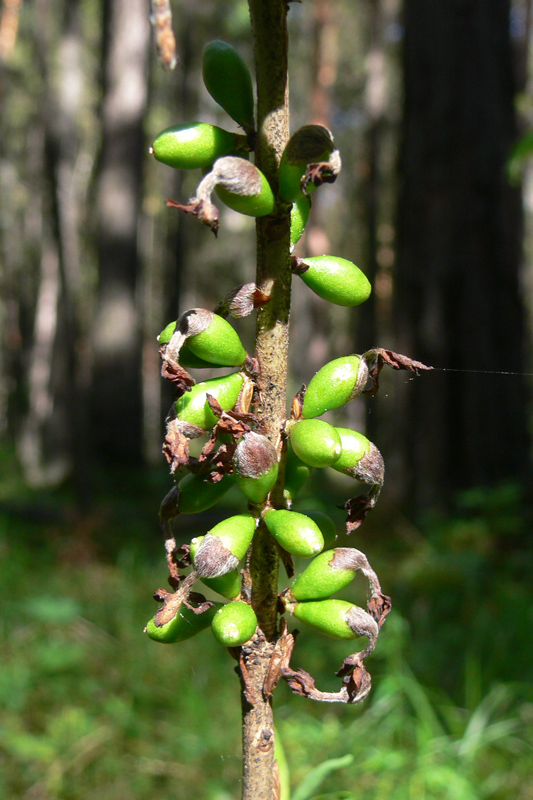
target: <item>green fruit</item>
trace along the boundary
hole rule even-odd
[[[346,587],[353,580],[355,573],[351,557],[353,548],[337,548],[325,551],[319,554],[296,579],[291,588],[292,595],[299,601],[318,600],[331,596]]]
[[[288,446],[285,473],[285,479],[283,495],[287,501],[292,502],[309,478],[313,469],[306,464],[295,454],[290,444]]]
[[[283,152],[279,169],[279,192],[282,199],[287,202],[293,202],[302,197],[302,180],[309,164],[328,161],[331,154],[335,149],[331,133],[322,125],[310,124],[301,127],[290,138]],[[307,189],[308,193],[315,189],[315,185],[310,184]]]
[[[240,366],[246,358],[246,352],[235,329],[220,315],[201,309],[192,309],[183,314],[178,321],[168,324],[158,337],[159,344],[168,344],[176,332],[176,327],[180,324],[179,333],[179,362],[184,366]]]
[[[206,535],[199,544],[194,556],[194,567],[198,573],[200,578],[206,577],[211,578],[224,575],[236,568],[239,562],[245,555],[252,541],[256,525],[256,519],[251,514],[240,514],[226,519],[214,526]]]
[[[196,356],[188,347],[186,343],[180,349],[178,361],[180,365],[187,369],[217,369],[226,366],[231,366],[227,365],[214,364]]]
[[[241,576],[239,569],[234,569],[227,573],[218,577],[212,578],[202,578],[202,583],[216,592],[227,598],[232,599],[238,596],[240,592]],[[200,544],[205,537],[201,536],[192,539],[190,545],[190,553],[193,560]]]
[[[338,639],[354,639],[360,635],[354,631],[350,624],[351,616],[359,611],[358,607],[346,601],[334,599],[316,601],[300,602],[293,609],[294,616],[301,621],[312,626],[328,636]]]
[[[206,167],[212,164],[217,158],[229,154],[245,141],[245,137],[204,122],[193,122],[168,127],[155,138],[150,150],[157,160],[175,168],[190,169]]]
[[[246,352],[236,331],[223,317],[213,313],[211,321],[206,329],[187,338],[187,346],[193,354],[204,361],[222,366],[240,366],[246,358]]]
[[[320,468],[330,466],[341,456],[341,439],[333,426],[323,421],[314,419],[303,419],[290,428],[290,438],[293,449],[297,456],[305,463],[312,467]]]
[[[362,271],[354,264],[346,259],[327,255],[304,258],[300,265],[310,267],[307,271],[296,270],[303,281],[318,295],[328,301],[341,306],[356,306],[367,300],[371,292],[371,284]]]
[[[276,482],[279,469],[278,458],[276,449],[266,437],[252,431],[243,435],[237,445],[233,460],[234,473],[236,477],[236,483],[250,501],[255,504],[260,504],[264,502]]]
[[[176,328],[176,321],[172,321],[174,322],[169,323],[159,335],[157,339],[160,345],[168,344],[174,333]]]
[[[229,115],[233,119],[246,130],[252,130],[254,126],[254,106],[251,74],[245,61],[233,47],[223,41],[215,40],[204,46],[202,66],[204,83],[208,91],[213,98]]]
[[[238,191],[234,191],[226,186],[219,184],[215,187],[216,193],[227,206],[238,212],[248,216],[261,217],[272,213],[275,208],[275,197],[265,176],[254,165],[238,158],[249,167],[248,174],[253,177],[253,181],[247,180],[238,186]]]
[[[155,624],[155,618],[152,618],[146,625],[145,631],[151,639],[163,643],[176,643],[190,638],[206,628],[211,624],[217,610],[223,606],[219,602],[200,614],[196,614],[186,606],[182,604],[174,618],[160,627]]]
[[[330,410],[338,408],[346,404],[361,392],[366,382],[367,371],[361,367],[361,361],[358,355],[351,355],[338,358],[324,365],[312,378],[305,393],[302,411],[303,419],[309,419],[319,416]],[[361,378],[358,386],[358,378],[361,370]],[[364,376],[364,384],[360,384]]]
[[[265,515],[265,524],[280,546],[293,555],[305,558],[318,554],[323,549],[324,540],[319,527],[315,522],[304,514],[284,509],[278,510],[271,509]]]
[[[254,634],[257,627],[257,617],[252,607],[243,601],[234,601],[219,608],[214,616],[211,624],[213,633],[216,639],[222,644],[227,647],[233,647],[242,645],[250,639]]]
[[[313,520],[317,524],[320,529],[324,539],[324,547],[328,549],[332,547],[337,537],[337,527],[333,520],[328,515],[321,511],[315,510],[308,510],[306,509],[301,512]]]
[[[212,379],[195,384],[192,389],[177,400],[175,404],[175,411],[179,419],[193,424],[205,430],[211,430],[218,420],[212,412],[208,405],[206,395],[210,394],[218,401],[224,410],[230,410],[235,406],[244,382],[243,373],[233,373],[224,377]]]
[[[224,366],[231,366],[235,364],[218,364],[212,363],[201,358],[194,354],[189,348],[185,342],[180,349],[178,358],[179,364],[185,368],[204,368],[215,369]],[[167,325],[157,338],[159,345],[168,344],[174,333],[176,328],[176,320]]]
[[[216,504],[221,498],[234,484],[234,479],[232,475],[225,475],[221,481],[214,483],[206,481],[204,476],[189,473],[183,477],[179,484],[178,513],[187,514],[194,514],[207,510]]]
[[[309,216],[311,205],[310,201],[306,196],[302,195],[294,201],[291,212],[290,244],[292,250],[303,234]]]
[[[332,465],[335,470],[348,474],[369,451],[371,443],[363,434],[350,429],[337,427],[336,429],[341,439],[342,450],[341,455],[337,461]]]

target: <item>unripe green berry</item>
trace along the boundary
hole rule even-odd
[[[175,402],[175,409],[178,419],[191,423],[205,430],[211,430],[218,420],[211,410],[207,402],[207,394],[213,396],[220,404],[223,410],[230,410],[235,406],[244,382],[244,376],[240,373],[233,373],[224,377],[212,379],[195,384],[190,391],[186,393]]]
[[[259,504],[264,502],[276,482],[279,468],[277,451],[266,437],[253,431],[244,434],[237,445],[233,460],[233,465],[236,483],[246,496],[252,503]]]
[[[169,127],[160,133],[155,139],[150,149],[156,159],[174,168],[187,169],[201,168],[209,166],[218,158],[234,151],[245,142],[245,137],[204,122],[191,122]]]
[[[305,509],[301,512],[310,518],[317,524],[320,529],[324,539],[324,548],[328,549],[332,547],[337,537],[337,527],[334,521],[328,515],[321,511],[312,509]]]
[[[295,581],[290,590],[297,601],[317,600],[329,597],[345,588],[353,579],[360,565],[357,559],[360,553],[352,548],[337,548],[323,551],[315,558],[311,562]]]
[[[362,434],[347,428],[343,428],[337,427],[336,429],[341,439],[342,450],[341,455],[334,465],[332,465],[334,469],[349,475],[352,477],[357,477],[353,474],[353,469],[369,451],[372,443]]]
[[[265,524],[280,546],[293,555],[305,558],[309,558],[317,554],[323,549],[324,543],[323,537],[319,527],[313,520],[301,513],[283,509],[277,510],[271,509],[265,515]]]
[[[221,316],[205,309],[199,308],[184,312],[176,323],[170,323],[161,333],[158,338],[159,344],[168,344],[172,351],[179,352],[178,360],[182,363],[181,350],[186,346],[194,358],[198,358],[206,364],[230,367],[242,365],[246,357],[246,352],[237,333],[230,323]]]
[[[209,626],[212,622],[217,610],[223,606],[218,602],[200,614],[196,614],[188,607],[182,604],[174,618],[162,626],[157,626],[153,617],[146,625],[145,631],[151,639],[163,643],[173,643],[180,642],[192,637]]]
[[[275,199],[271,188],[265,176],[257,167],[241,158],[235,159],[242,163],[241,171],[244,176],[244,180],[240,182],[238,187],[232,188],[229,184],[220,182],[216,185],[215,190],[220,199],[229,207],[242,214],[257,217],[261,217],[273,213],[275,206]]]
[[[282,155],[279,170],[279,192],[282,199],[287,202],[293,202],[302,197],[303,191],[302,181],[309,165],[328,161],[333,152],[335,155],[334,164],[328,180],[333,181],[340,168],[340,160],[338,152],[335,148],[331,134],[323,125],[310,124],[301,127],[289,139]],[[315,189],[315,185],[311,183],[305,188],[308,194]]]
[[[291,213],[290,246],[292,250],[303,234],[308,220],[311,204],[310,200],[306,196],[302,195],[293,202]]]
[[[212,364],[200,358],[191,352],[184,342],[179,352],[178,360],[179,364],[186,368],[216,368],[221,365]],[[168,344],[176,330],[177,321],[173,321],[167,325],[157,338],[160,345]]]
[[[257,627],[257,617],[252,607],[243,601],[234,601],[219,608],[214,616],[211,624],[213,633],[216,639],[222,644],[227,647],[234,647],[239,646],[251,639],[254,634]]]
[[[256,519],[251,514],[243,514],[233,516],[222,521],[213,527],[201,541],[194,555],[194,566],[200,578],[206,577],[211,578],[223,575],[235,569],[248,550],[252,540],[256,525]]]
[[[213,313],[211,322],[206,329],[187,338],[187,346],[194,355],[208,362],[224,366],[240,366],[246,358],[246,352],[235,329],[221,316]]]
[[[192,514],[199,513],[208,509],[215,505],[221,498],[225,494],[231,489],[234,484],[234,479],[233,475],[226,475],[219,481],[215,483],[205,480],[205,476],[189,473],[183,477],[179,484],[179,495],[177,509],[178,513],[187,514]]]
[[[206,45],[203,52],[202,67],[204,83],[208,91],[215,101],[240,125],[247,130],[252,130],[254,126],[254,108],[252,82],[252,78],[247,64],[237,51],[230,45],[220,40],[215,40]]]
[[[378,626],[371,616],[362,609],[346,601],[338,599],[327,599],[318,601],[300,602],[292,609],[294,616],[301,621],[312,626],[328,636],[338,639],[355,639],[362,635],[368,635],[370,639],[376,640],[378,633]]]
[[[283,494],[284,498],[290,503],[294,500],[296,496],[310,477],[312,469],[297,456],[289,442],[288,446],[285,473],[285,478]]]
[[[305,419],[298,422],[290,428],[290,438],[293,449],[297,456],[305,463],[312,467],[320,468],[330,466],[341,456],[341,439],[333,426],[326,422],[314,419]]]
[[[355,355],[341,357],[326,364],[312,378],[305,393],[302,410],[303,419],[310,419],[321,415],[328,411],[341,407],[356,397],[363,389],[367,381],[368,369],[365,362]]]
[[[202,578],[201,581],[209,588],[227,598],[232,599],[238,596],[240,592],[241,575],[240,570],[236,568],[225,574],[214,578]],[[205,537],[201,536],[192,539],[190,545],[190,554],[193,562],[199,546]]]
[[[347,259],[326,255],[300,259],[295,270],[308,287],[325,300],[341,306],[356,306],[367,300],[371,292],[371,285],[364,273],[354,264]],[[308,267],[307,271],[303,271],[304,267]]]

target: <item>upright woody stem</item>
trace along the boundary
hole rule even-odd
[[[252,604],[258,618],[258,632],[250,646],[243,647],[242,658],[247,674],[247,691],[243,693],[243,800],[275,800],[277,792],[274,758],[274,729],[270,698],[265,696],[263,688],[276,637],[278,556],[273,539],[261,523],[255,537],[248,565]],[[286,417],[286,399],[291,272],[290,259],[290,214],[283,211],[275,216],[259,218],[257,222],[257,286],[270,296],[270,301],[258,311],[255,354],[260,368],[259,380],[260,400],[256,411],[266,424],[269,438],[279,447],[279,431]],[[288,36],[286,22],[287,7],[286,0],[248,0],[254,37],[258,103],[257,122],[256,162],[276,192],[278,181],[278,168],[282,153],[289,136],[287,52]]]

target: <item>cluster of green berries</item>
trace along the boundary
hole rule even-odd
[[[331,467],[379,491],[383,482],[383,461],[377,449],[363,434],[317,419],[328,411],[344,406],[364,390],[370,373],[366,357],[348,354],[325,365],[293,401],[291,417],[273,441],[264,434],[261,420],[249,411],[257,394],[254,365],[226,314],[191,308],[158,335],[164,375],[177,383],[178,396],[168,417],[164,450],[176,483],[163,503],[167,540],[173,542],[171,524],[177,515],[197,513],[214,506],[225,492],[236,484],[248,501],[248,512],[229,517],[181,548],[169,551],[175,589],[145,629],[150,637],[159,642],[179,642],[210,626],[219,642],[231,648],[248,642],[256,632],[257,618],[241,585],[241,563],[246,557],[258,526],[264,525],[276,543],[285,564],[292,556],[312,561],[281,596],[281,606],[298,619],[335,638],[352,639],[366,635],[373,648],[381,619],[349,602],[331,597],[346,587],[359,569],[371,580],[371,597],[381,598],[378,582],[364,555],[354,548],[334,547],[337,530],[331,518],[321,512],[292,510],[293,502],[314,468]],[[152,152],[159,161],[180,169],[198,168],[205,171],[196,193],[187,206],[169,203],[192,213],[216,231],[219,217],[210,197],[213,190],[231,209],[257,217],[291,211],[291,248],[302,235],[309,214],[311,193],[319,184],[336,180],[341,160],[328,130],[318,125],[304,125],[288,140],[279,169],[279,192],[276,198],[264,175],[247,158],[255,136],[252,82],[247,65],[232,47],[218,40],[207,45],[203,54],[203,78],[209,93],[244,131],[241,135],[200,121],[166,128],[153,142]],[[351,261],[327,255],[305,259],[293,258],[293,270],[316,294],[338,305],[355,306],[367,299],[371,287],[366,277]],[[239,368],[229,374],[196,383],[186,370],[200,368]],[[230,602],[211,603],[190,591],[197,580]],[[204,436],[209,438],[198,459],[189,457],[189,440]],[[276,486],[278,503],[271,502],[270,493]],[[278,491],[281,464],[283,475],[283,491]]]

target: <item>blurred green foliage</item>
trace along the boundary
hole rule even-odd
[[[180,645],[158,645],[144,637],[143,627],[156,608],[150,593],[166,583],[165,559],[154,512],[169,477],[153,472],[148,476],[131,474],[117,504],[113,475],[102,475],[102,492],[97,510],[77,515],[65,488],[52,493],[18,493],[15,478],[0,498],[1,642],[0,697],[0,797],[78,799],[236,800],[240,794],[240,699],[232,661],[208,631]],[[275,693],[276,720],[290,769],[293,798],[332,800],[530,800],[533,792],[533,722],[531,622],[532,549],[530,512],[518,485],[462,494],[454,518],[427,518],[416,526],[399,517],[373,517],[348,544],[365,549],[394,605],[369,667],[374,681],[370,698],[358,707],[310,703],[292,695],[283,682]],[[333,676],[347,653],[345,645],[304,629],[298,638],[292,665],[311,671],[321,689],[337,689],[340,681]],[[320,507],[323,496],[313,483],[298,505]],[[331,507],[337,484],[326,485],[320,477]],[[194,519],[194,530],[212,522]]]

